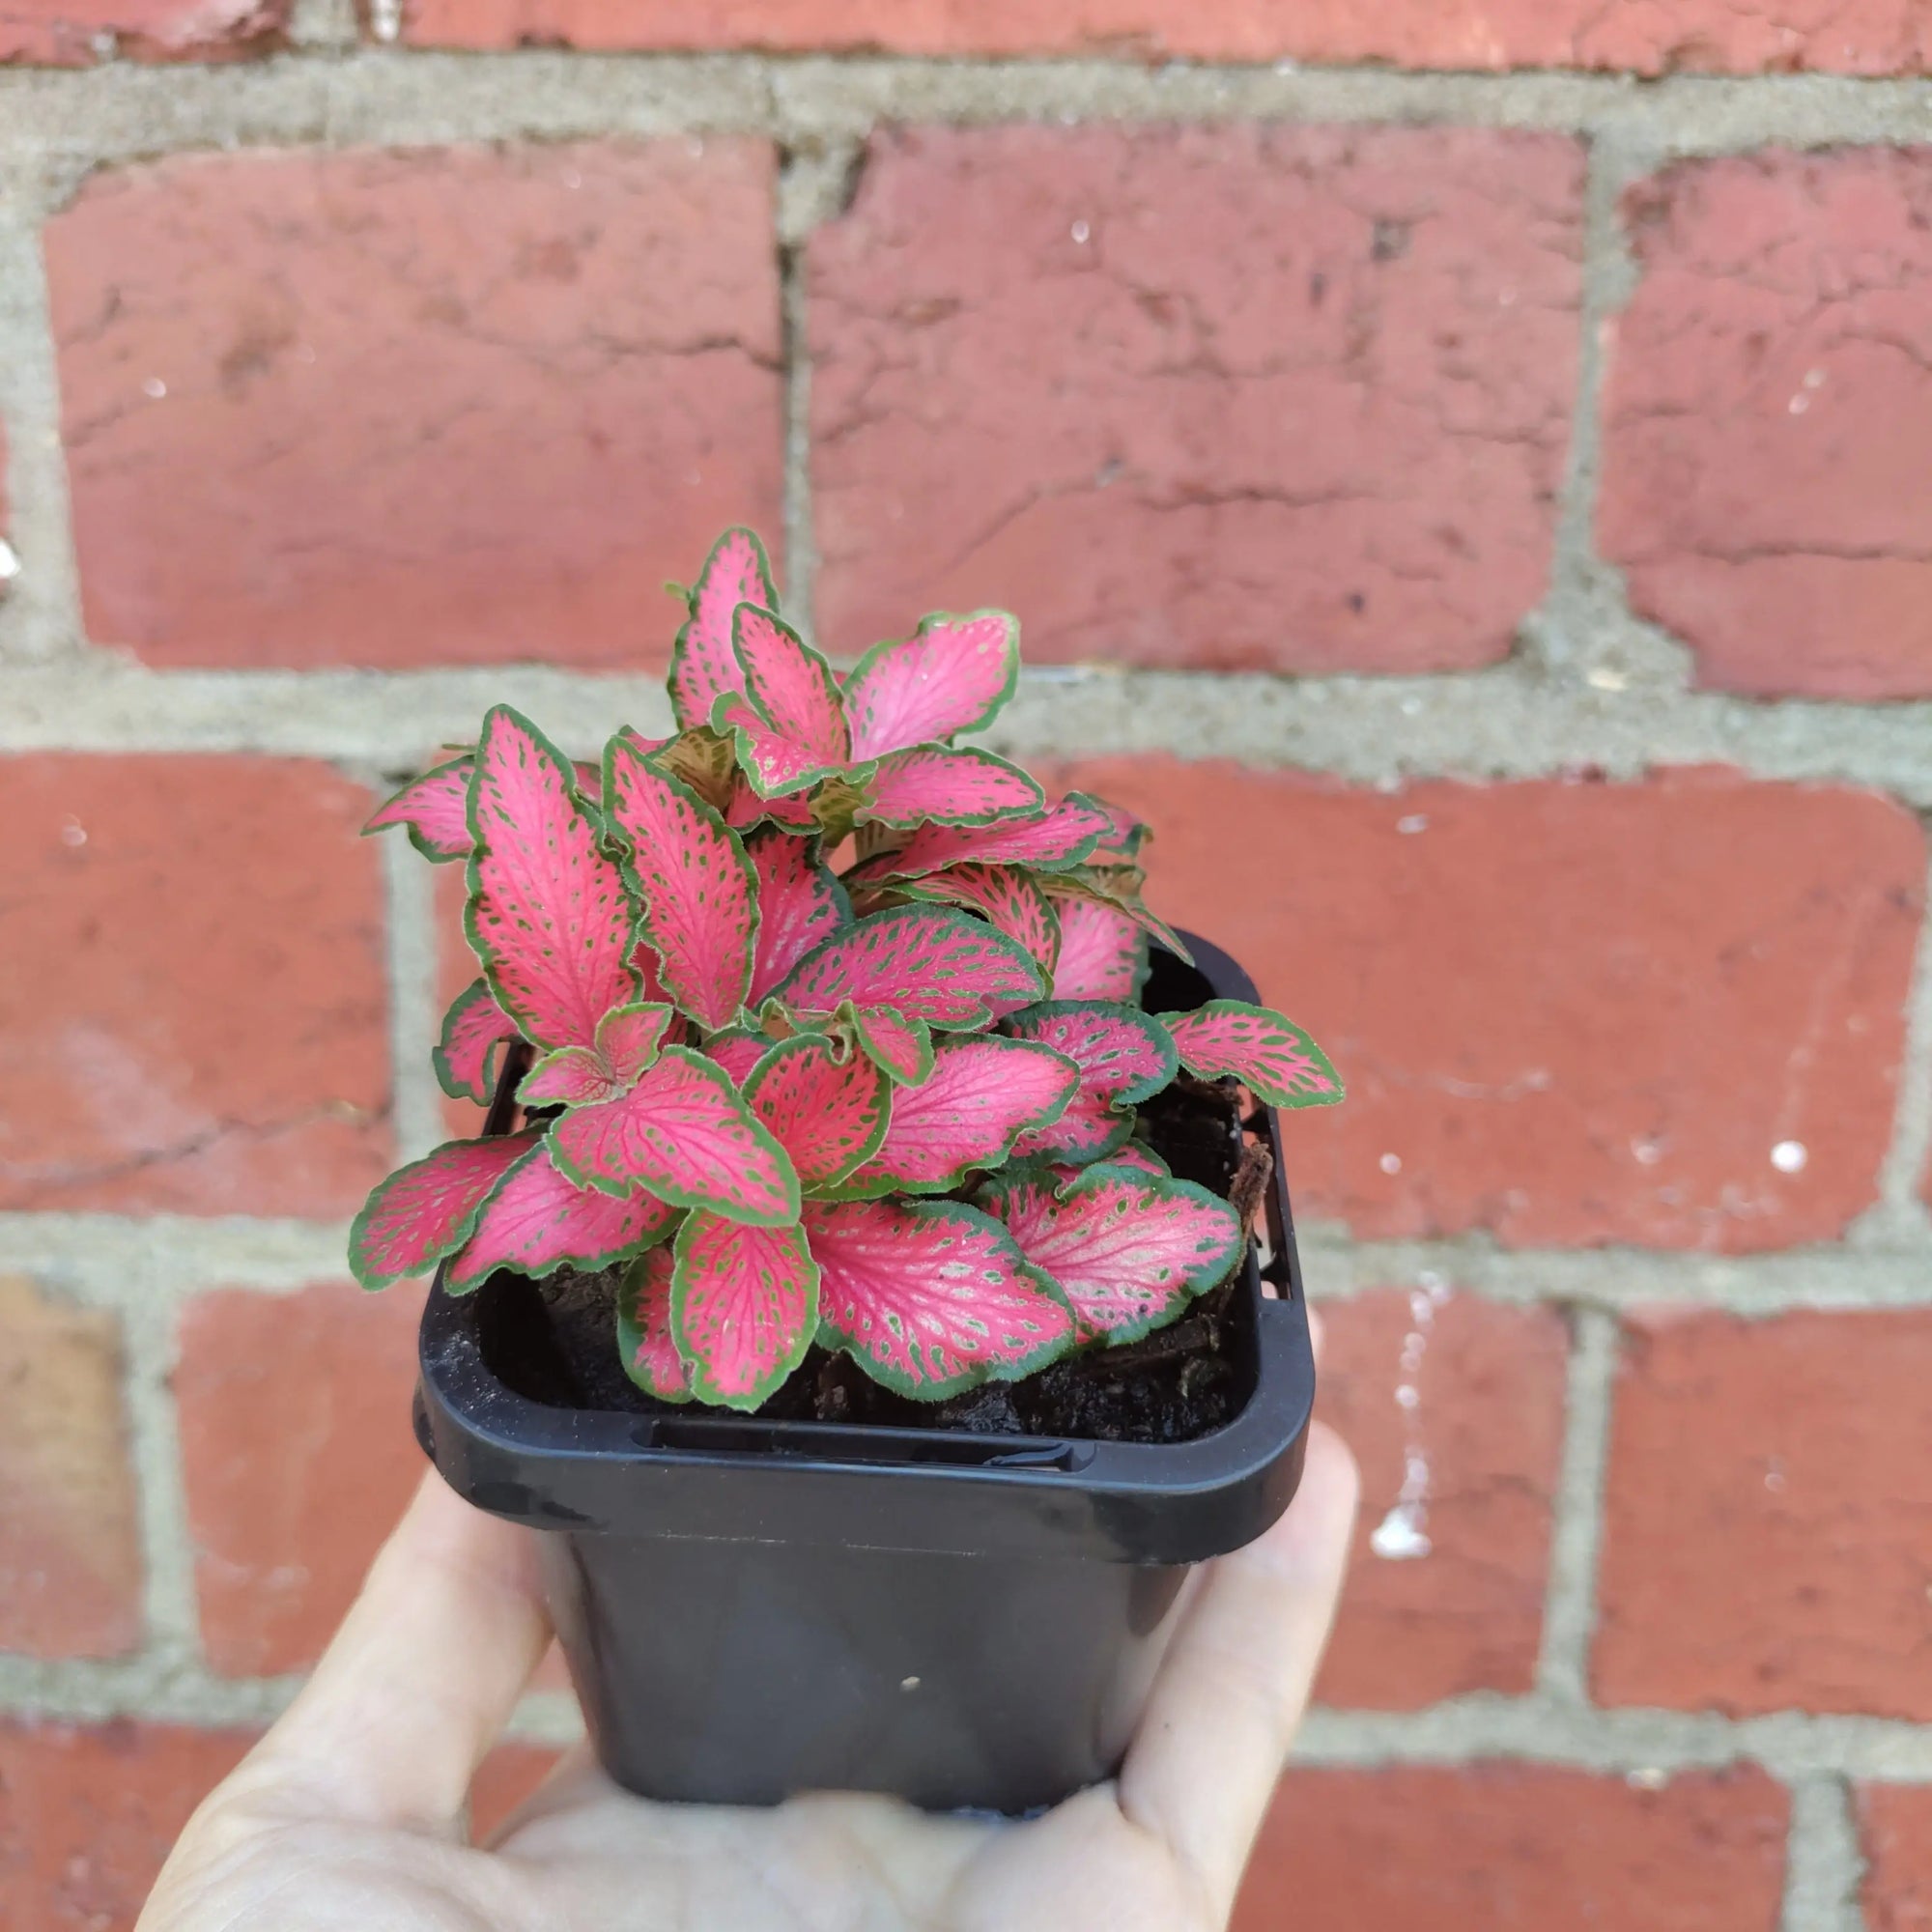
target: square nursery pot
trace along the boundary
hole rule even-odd
[[[460,1300],[434,1288],[421,1322],[416,1434],[443,1478],[475,1506],[541,1531],[550,1605],[602,1763],[620,1784],[654,1799],[766,1804],[810,1788],[886,1791],[926,1807],[1017,1813],[1054,1803],[1117,1770],[1176,1622],[1192,1566],[1253,1541],[1285,1511],[1296,1489],[1316,1384],[1274,1115],[1264,1126],[1275,1161],[1263,1243],[1251,1243],[1223,1327],[1243,1400],[1227,1425],[1184,1443],[1156,1444],[778,1420],[689,1408],[652,1415],[552,1406],[516,1391],[516,1354],[548,1335],[533,1286],[505,1273]],[[1199,970],[1157,952],[1145,1004],[1172,1011],[1219,996],[1255,1000],[1249,976],[1212,946],[1190,939]],[[507,1080],[492,1116],[499,1132],[512,1112]]]

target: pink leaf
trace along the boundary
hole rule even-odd
[[[1102,838],[1094,856],[1098,860],[1125,862],[1136,857],[1142,845],[1151,835],[1150,828],[1123,808],[1091,794],[1083,794],[1089,802],[1107,814],[1111,822],[1111,829]]]
[[[468,856],[473,842],[468,817],[468,803],[474,758],[467,754],[437,767],[400,788],[370,817],[363,829],[365,834],[400,824],[406,826],[412,844],[434,863],[443,863]]]
[[[1064,869],[1084,862],[1111,824],[1108,814],[1076,793],[1038,817],[981,826],[924,825],[900,848],[863,863],[846,876],[847,887],[921,876],[966,862],[1027,866],[1038,870]]]
[[[1171,1171],[1164,1159],[1151,1148],[1136,1140],[1131,1140],[1107,1156],[1109,1164],[1158,1178],[1171,1178]],[[1062,1182],[1071,1179],[1078,1170],[1063,1169],[1058,1171]]]
[[[908,1018],[887,1007],[853,1007],[848,1003],[841,1008],[851,1022],[859,1049],[898,1085],[915,1085],[925,1079],[932,1069],[934,1049],[928,1023],[921,1017]]]
[[[798,1180],[787,1157],[717,1064],[685,1047],[670,1047],[621,1098],[572,1109],[551,1128],[555,1163],[572,1180],[620,1197],[640,1186],[677,1206],[710,1208],[728,1217],[767,1225],[796,1220],[799,1199]]]
[[[758,916],[755,873],[736,834],[689,787],[648,762],[619,738],[608,748],[607,818],[629,849],[624,873],[644,906],[645,936],[659,956],[661,977],[680,1007],[708,1030],[732,1025],[748,994]]]
[[[718,696],[742,690],[742,672],[732,645],[731,622],[734,610],[746,602],[776,611],[779,602],[762,544],[751,530],[736,527],[726,530],[712,549],[689,599],[690,618],[679,633],[670,659],[668,685],[676,719],[682,728],[710,724]]]
[[[838,933],[807,955],[778,991],[793,1009],[830,1013],[847,999],[860,1008],[888,1007],[900,1015],[947,1028],[968,1028],[1038,999],[1045,988],[1040,971],[1022,947],[983,922],[942,907],[912,905],[875,914]]]
[[[471,1233],[484,1201],[507,1170],[531,1150],[537,1136],[528,1133],[446,1143],[425,1157],[397,1170],[376,1187],[352,1226],[348,1254],[353,1273],[365,1288],[376,1289],[422,1270],[462,1244]]]
[[[628,1258],[669,1233],[676,1220],[676,1210],[641,1190],[619,1198],[575,1186],[554,1167],[548,1144],[540,1144],[507,1173],[486,1202],[473,1233],[446,1267],[443,1284],[447,1293],[460,1295],[479,1286],[500,1267],[530,1277],[546,1276],[564,1264],[594,1270]]]
[[[1066,899],[1058,903],[1062,950],[1054,972],[1052,992],[1055,1000],[1098,999],[1122,1002],[1135,1000],[1146,971],[1147,938],[1132,919],[1114,907],[1085,899]]]
[[[1246,1236],[1230,1205],[1196,1184],[1105,1163],[1086,1170],[1057,1191],[1047,1179],[1015,1179],[994,1183],[984,1193],[990,1211],[1006,1223],[1030,1263],[1056,1281],[1078,1316],[1082,1339],[1119,1344],[1137,1339],[1176,1318],[1189,1299],[1223,1281],[1243,1253]]]
[[[876,1379],[907,1396],[931,1401],[988,1379],[1015,1380],[1045,1366],[1066,1350],[1075,1332],[1069,1309],[1028,1265],[1008,1233],[983,1214],[954,1202],[807,1203],[804,1227],[820,1272],[821,1335],[828,1345],[841,1348]]]
[[[950,826],[980,827],[1043,812],[1044,797],[1037,783],[1021,770],[988,752],[923,746],[894,753],[881,760],[867,789],[866,802],[856,813],[857,822],[905,829],[926,822]]]
[[[744,673],[744,695],[721,702],[712,721],[719,729],[728,725],[736,734],[741,764],[758,794],[767,798],[793,792],[844,768],[849,760],[849,738],[837,682],[826,661],[771,612],[747,604],[733,614],[734,642]]]
[[[1075,1094],[1080,1069],[1064,1056],[1037,1043],[989,1036],[962,1036],[943,1040],[936,1048],[932,1072],[921,1085],[898,1089],[893,1095],[890,1123],[876,1153],[829,1193],[844,1199],[875,1198],[890,1193],[944,1193],[959,1185],[971,1172],[1000,1166],[1023,1130],[1054,1120]]]
[[[1014,691],[1019,666],[1018,624],[1005,611],[983,611],[961,615],[936,613],[923,618],[912,639],[879,644],[867,653],[846,680],[845,701],[853,735],[852,756],[862,761],[986,724]]]
[[[1026,949],[1047,976],[1055,972],[1061,948],[1060,919],[1039,884],[1022,868],[968,864],[903,884],[905,896],[919,900],[959,904],[971,907]]]
[[[671,1329],[688,1371],[690,1390],[700,1400],[740,1409],[755,1409],[802,1361],[815,1334],[819,1273],[800,1226],[753,1227],[696,1210],[688,1216],[676,1233],[671,1296]]]
[[[1175,930],[1146,907],[1139,895],[1139,868],[1128,866],[1106,867],[1089,862],[1068,871],[1039,874],[1040,888],[1057,900],[1071,898],[1093,900],[1121,913],[1160,945],[1185,962],[1192,963],[1192,953]]]
[[[770,1037],[747,1028],[735,1028],[711,1036],[702,1050],[721,1066],[735,1085],[741,1088],[751,1073],[774,1043]]]
[[[453,1098],[469,1098],[487,1106],[494,1091],[497,1047],[519,1037],[517,1027],[497,1005],[481,978],[459,995],[444,1016],[440,1042],[433,1054],[433,1065],[442,1091]]]
[[[617,1301],[617,1333],[620,1357],[633,1382],[659,1400],[680,1404],[691,1399],[689,1373],[678,1352],[671,1326],[673,1250],[666,1243],[647,1249],[631,1266],[620,1285]]]
[[[1205,1079],[1230,1075],[1241,1081],[1261,1102],[1280,1109],[1338,1104],[1344,1097],[1343,1083],[1325,1055],[1308,1035],[1270,1009],[1234,1000],[1214,1000],[1192,1011],[1160,1016],[1172,1035],[1182,1064]]]
[[[497,1003],[541,1048],[591,1043],[599,1017],[635,997],[638,982],[629,966],[636,917],[616,866],[602,853],[599,825],[580,802],[568,776],[569,766],[535,727],[509,707],[497,706],[485,717],[469,810],[478,843],[469,860],[466,927]]]
[[[804,1190],[821,1189],[839,1180],[878,1151],[891,1112],[890,1083],[883,1070],[862,1053],[848,1052],[840,1059],[830,1038],[806,1033],[772,1046],[744,1084],[745,1099],[788,1154]]]
[[[736,773],[724,815],[727,823],[734,829],[745,831],[768,823],[810,834],[816,830],[810,800],[803,795],[767,799],[762,799],[741,773]]]
[[[819,861],[815,841],[769,826],[753,834],[744,844],[757,880],[758,927],[749,999],[753,1006],[760,1004],[808,952],[850,921],[849,905],[835,875]]]
[[[654,1060],[673,1015],[672,1009],[662,1004],[635,1003],[613,1009],[600,1020],[592,1047],[574,1046],[555,1050],[535,1062],[519,1084],[519,1098],[525,1105],[560,1103],[570,1107],[611,1100],[629,1091]]]
[[[1079,1093],[1056,1122],[1022,1136],[1012,1152],[1017,1159],[1044,1153],[1078,1165],[1107,1157],[1124,1145],[1135,1125],[1131,1108],[1168,1087],[1179,1067],[1174,1044],[1159,1022],[1136,1009],[1096,1002],[1048,1002],[1014,1015],[1009,1025],[1016,1037],[1043,1042],[1074,1062],[1081,1071]]]

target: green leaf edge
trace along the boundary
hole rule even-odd
[[[1289,1094],[1278,1089],[1261,1087],[1244,1076],[1237,1075],[1260,1102],[1278,1110],[1293,1110],[1340,1104],[1346,1097],[1346,1087],[1331,1061],[1308,1032],[1275,1010],[1252,1003],[1230,999],[1215,999],[1188,1011],[1157,1015],[1163,1024],[1207,1013],[1233,1013],[1273,1021],[1298,1037],[1319,1069],[1335,1082],[1335,1092],[1327,1094]],[[1183,1051],[1180,1063],[1199,1077],[1212,1079],[1226,1076],[1219,1072],[1204,1072],[1187,1060]]]
[[[772,1374],[744,1396],[727,1396],[714,1391],[703,1358],[688,1346],[683,1327],[689,1279],[687,1235],[696,1218],[688,1214],[678,1224],[674,1235],[669,1317],[670,1337],[686,1369],[691,1398],[710,1406],[744,1411],[757,1408],[796,1370],[813,1344],[817,1334],[820,1271],[802,1226],[795,1221],[784,1231],[792,1235],[810,1274],[807,1316],[789,1351]]]
[[[670,1391],[660,1388],[636,1372],[635,1363],[642,1337],[634,1314],[638,1293],[636,1279],[642,1254],[632,1263],[619,1284],[616,1296],[615,1317],[616,1342],[620,1364],[631,1382],[655,1399],[677,1405],[687,1405],[695,1399],[690,1389]]]
[[[679,690],[679,680],[690,653],[689,633],[696,620],[698,590],[725,544],[736,535],[749,539],[756,561],[760,582],[768,598],[766,607],[776,617],[779,610],[779,598],[765,547],[755,531],[744,526],[730,526],[715,540],[694,583],[686,595],[688,617],[677,633],[670,653],[666,682],[674,719],[680,730],[710,724],[709,718],[686,719]]]
[[[894,1082],[890,1071],[867,1054],[867,1061],[880,1076],[878,1121],[857,1158],[847,1162],[832,1179],[807,1189],[800,1179],[803,1198],[825,1199],[824,1187],[836,1185],[875,1154],[889,1128]],[[809,1046],[833,1048],[837,1045],[829,1035],[806,1030],[774,1043],[748,1073],[740,1091],[750,1106],[770,1066],[774,1066],[786,1052]]]
[[[372,821],[412,788],[468,761],[474,765],[474,752],[464,753],[426,770],[398,787],[378,805],[371,816]],[[404,819],[395,822],[402,825],[412,845],[433,865],[459,863],[469,855],[463,852],[443,852],[433,846],[421,836],[413,823]],[[394,829],[393,825],[376,825],[372,822],[362,826],[359,837],[371,837]]]
[[[1169,1087],[1179,1069],[1179,1054],[1172,1036],[1160,1017],[1122,1003],[1091,998],[1043,1001],[1009,1014],[1005,1024],[1015,1027],[1031,1018],[1051,1019],[1092,1011],[1147,1031],[1148,1042],[1162,1054],[1164,1072],[1124,1088],[1107,1103],[1115,1111],[1134,1108]]]
[[[1058,1283],[1027,1261],[1014,1238],[997,1220],[965,1203],[935,1199],[904,1202],[904,1211],[917,1216],[985,1224],[1007,1249],[1018,1273],[1024,1275],[1072,1317],[1068,1335],[1061,1343],[1044,1345],[1035,1354],[1011,1365],[998,1364],[935,1383],[917,1383],[910,1378],[888,1372],[867,1355],[863,1346],[822,1313],[816,1338],[822,1348],[848,1355],[871,1379],[912,1400],[936,1402],[990,1381],[1020,1381],[1071,1352],[1078,1337],[1078,1321]]]
[[[452,1099],[469,1099],[485,1106],[489,1105],[496,1082],[494,1077],[498,1054],[506,1042],[501,1039],[493,1040],[486,1049],[482,1064],[481,1076],[485,1091],[478,1091],[456,1080],[448,1056],[448,1043],[454,1020],[480,997],[497,1004],[486,980],[480,977],[457,997],[445,1013],[437,1046],[432,1050],[432,1065],[441,1091]]]
[[[1020,667],[1019,620],[1013,613],[991,606],[965,612],[934,611],[922,616],[909,638],[885,639],[866,650],[843,681],[846,694],[858,687],[883,654],[905,643],[916,641],[942,624],[970,622],[986,616],[1003,620],[1007,637],[1007,674],[1001,687],[975,720],[954,728],[954,733],[983,729],[998,716],[1016,691]]]
[[[753,792],[761,801],[793,796],[828,778],[858,770],[850,757],[850,732],[838,681],[828,660],[775,611],[740,601],[732,613],[732,649],[738,655],[739,614],[747,610],[760,611],[796,644],[816,669],[847,731],[847,755],[842,761],[810,767],[777,789],[767,789],[751,756],[749,735],[744,726],[720,719],[730,694],[722,694],[714,702],[709,725],[716,732],[729,732],[736,744],[738,768]],[[778,727],[768,709],[751,688],[748,672],[738,695],[774,732]],[[746,669],[740,656],[741,674]]]
[[[1036,780],[1022,768],[998,754],[978,747],[936,747],[913,746],[879,759],[877,763],[920,750],[934,749],[945,751],[950,756],[967,758],[982,764],[1001,768],[1022,779],[1035,792],[1035,801],[1031,806],[996,808],[984,812],[952,814],[927,812],[907,818],[890,817],[863,807],[855,813],[855,825],[875,824],[886,830],[910,830],[928,823],[951,827],[980,827],[1024,820],[1043,814],[1046,795]]]
[[[451,1148],[474,1146],[474,1136],[444,1142],[414,1161],[405,1163],[377,1183],[351,1223],[347,1258],[352,1274],[362,1288],[377,1293],[445,1259],[469,1240],[497,1183],[480,1196],[451,1240],[411,1266],[394,1272],[376,1271],[366,1264],[363,1255],[363,1242],[380,1199],[399,1180],[426,1166]],[[531,1146],[536,1145],[536,1129],[524,1129],[533,1135]]]

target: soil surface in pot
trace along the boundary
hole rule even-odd
[[[991,1383],[938,1403],[915,1403],[872,1381],[848,1358],[816,1348],[756,1414],[767,1419],[1166,1444],[1205,1435],[1232,1420],[1248,1394],[1228,1337],[1225,1311],[1238,1269],[1224,1286],[1204,1296],[1179,1321],[1136,1343],[1075,1354],[1018,1383]],[[635,1385],[624,1373],[614,1343],[615,1298],[621,1267],[586,1273],[566,1270],[512,1295],[493,1296],[482,1338],[486,1354],[502,1379],[525,1396],[553,1406],[647,1414],[673,1412]],[[1141,1109],[1140,1132],[1179,1175],[1231,1200],[1250,1220],[1270,1177],[1264,1146],[1244,1140],[1237,1094],[1229,1083],[1208,1084],[1184,1076]]]

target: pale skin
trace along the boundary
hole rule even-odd
[[[1354,1464],[1339,1437],[1314,1425],[1301,1488],[1287,1517],[1253,1546],[1208,1566],[1164,1662],[1120,1776],[1029,1823],[992,1823],[928,1816],[889,1799],[837,1794],[803,1797],[769,1811],[653,1804],[621,1793],[578,1750],[485,1847],[468,1842],[467,1793],[550,1640],[528,1534],[470,1509],[431,1474],[375,1564],[360,1597],[304,1690],[239,1769],[198,1809],[161,1873],[136,1932],[1218,1932],[1227,1924],[1246,1859],[1305,1705],[1339,1591],[1358,1492]]]

